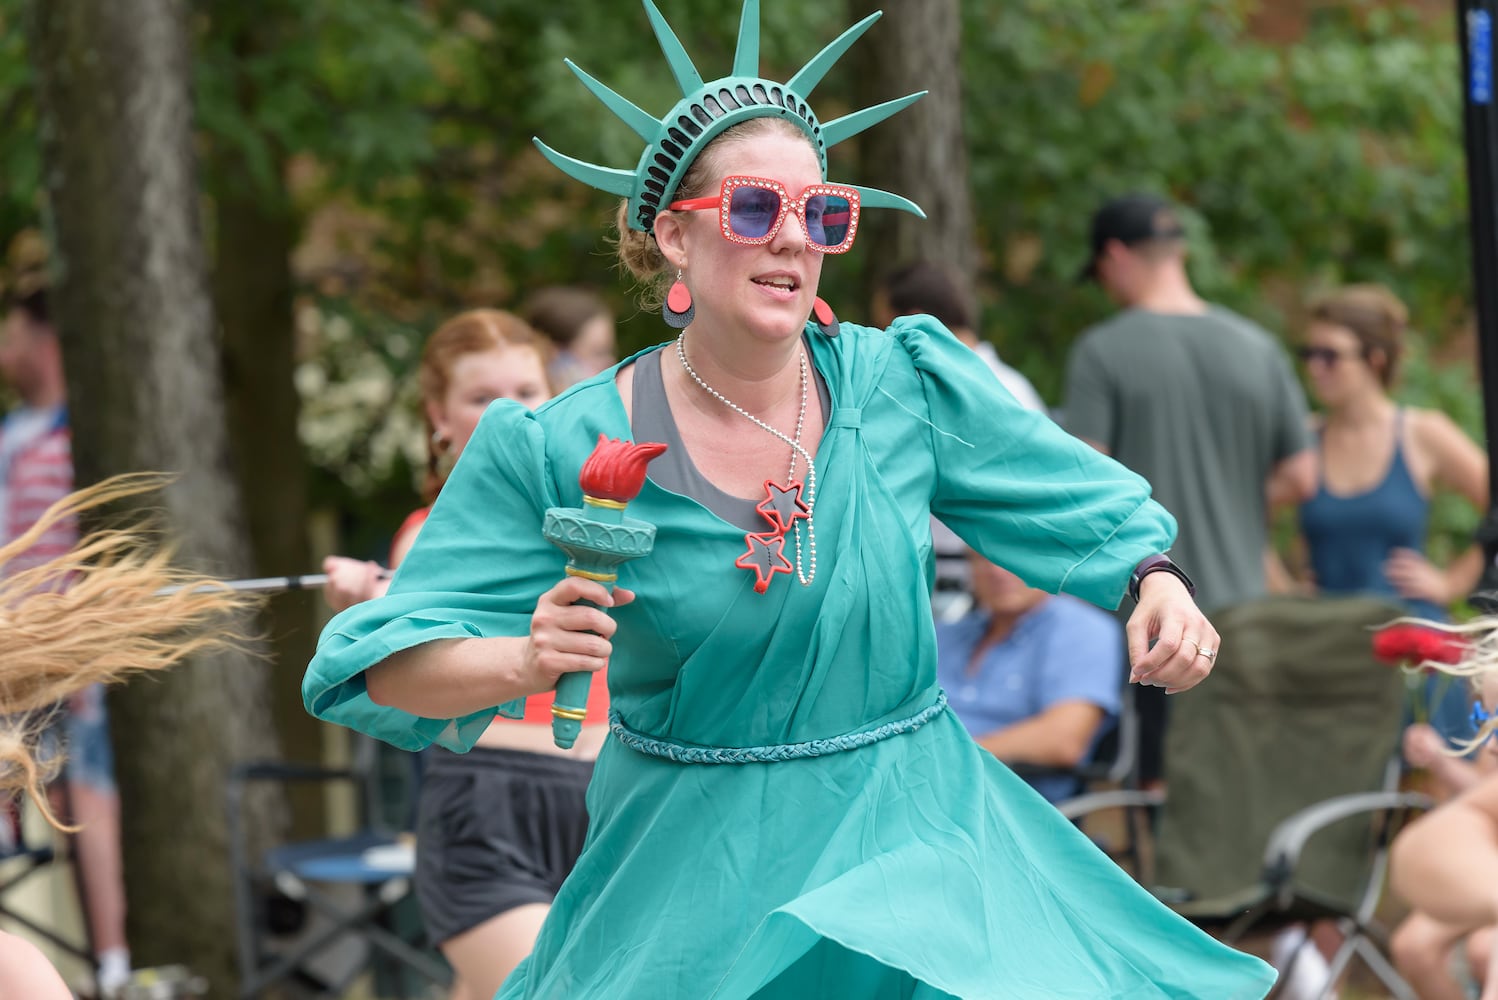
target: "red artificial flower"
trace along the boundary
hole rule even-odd
[[[1373,653],[1378,660],[1393,665],[1432,663],[1453,664],[1459,663],[1466,649],[1466,643],[1461,637],[1433,627],[1404,622],[1390,625],[1378,630],[1373,637]]]
[[[666,450],[668,445],[661,443],[649,443],[637,444],[617,439],[610,439],[600,433],[597,445],[582,467],[578,481],[584,494],[591,497],[625,503],[634,499],[643,487],[648,462]]]

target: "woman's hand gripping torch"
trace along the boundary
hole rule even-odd
[[[664,443],[637,444],[608,438],[600,433],[598,444],[583,465],[578,479],[584,496],[583,508],[548,508],[543,521],[543,536],[568,554],[566,574],[599,582],[611,591],[617,579],[617,569],[624,561],[650,554],[656,530],[653,525],[625,517],[625,507],[642,490],[648,462],[668,449]],[[557,747],[572,748],[585,718],[592,674],[587,672],[564,673],[558,682],[553,710],[553,734]]]

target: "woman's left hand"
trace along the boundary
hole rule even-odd
[[[1126,627],[1131,668],[1130,682],[1166,688],[1167,695],[1187,690],[1206,678],[1214,664],[1220,636],[1198,608],[1181,580],[1170,573],[1152,573],[1141,580],[1139,602]]]
[[[1383,566],[1385,575],[1399,595],[1407,599],[1423,600],[1443,606],[1451,601],[1445,572],[1434,565],[1420,553],[1406,548],[1396,548],[1390,554]]]

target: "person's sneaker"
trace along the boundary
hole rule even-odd
[[[1277,933],[1271,949],[1271,963],[1282,976],[1289,974],[1277,995],[1282,1000],[1315,1000],[1321,996],[1330,976],[1330,966],[1315,944],[1307,942],[1304,927],[1292,926]],[[1324,994],[1327,1000],[1336,1000],[1339,992],[1334,989]]]
[[[132,977],[128,952],[122,949],[108,951],[99,956],[99,964],[95,974],[97,992],[101,1000],[117,1000],[122,996]]]

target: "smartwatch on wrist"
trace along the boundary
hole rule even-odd
[[[1189,594],[1194,598],[1196,594],[1196,588],[1188,575],[1165,555],[1159,554],[1148,557],[1140,562],[1131,573],[1128,584],[1128,595],[1137,602],[1140,596],[1140,586],[1145,576],[1155,572],[1166,572],[1178,578],[1184,585]]]

